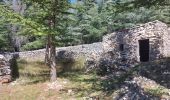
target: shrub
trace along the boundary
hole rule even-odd
[[[61,61],[59,62],[61,66],[63,71],[68,71],[81,70],[85,69],[85,58],[83,57],[79,57],[73,60],[67,60]]]
[[[34,41],[26,44],[21,47],[23,48],[21,48],[23,51],[28,50],[33,50],[40,49],[45,47],[45,45],[44,41],[40,40],[36,40],[38,41]]]

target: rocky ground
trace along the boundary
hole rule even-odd
[[[111,90],[107,90],[105,91],[101,83],[103,83],[101,81],[97,80],[95,80],[94,76],[86,75],[80,76],[82,77],[76,77],[72,78],[66,77],[65,76],[61,78],[61,77],[55,82],[47,82],[32,84],[24,84],[19,80],[13,82],[7,85],[1,84],[0,87],[0,94],[1,98],[0,100],[25,100],[23,99],[32,100],[170,100],[170,89],[168,89],[160,85],[154,81],[142,76],[135,77],[128,81],[126,81],[121,84],[110,84],[110,86],[113,85],[113,86],[117,85],[118,87]]]
[[[121,86],[121,88],[114,92],[113,95],[113,99],[116,100],[170,100],[170,89],[168,89],[158,84],[154,81],[146,78],[144,77],[138,76],[140,77],[135,77],[130,81],[125,82],[125,84]]]

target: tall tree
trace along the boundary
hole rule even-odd
[[[28,8],[30,12],[38,12],[36,13],[32,13],[32,15],[28,16],[26,17],[28,18],[24,18],[18,14],[14,13],[13,11],[9,10],[9,8],[3,5],[0,6],[0,16],[8,18],[8,21],[10,21],[13,23],[19,23],[23,26],[25,30],[29,30],[30,33],[34,33],[38,35],[41,35],[46,36],[46,57],[46,62],[49,66],[51,70],[51,74],[50,72],[51,77],[51,81],[55,81],[57,76],[56,73],[56,54],[55,39],[56,35],[60,34],[62,25],[62,21],[64,21],[64,14],[68,14],[67,13],[69,6],[69,1],[67,0],[35,0],[27,0],[26,2],[31,6]]]
[[[34,12],[37,11],[37,13],[31,16],[34,16],[34,19],[37,18],[35,21],[38,23],[42,24],[47,27],[48,27],[47,39],[46,46],[46,51],[45,62],[50,66],[51,72],[51,81],[55,81],[56,79],[56,60],[56,47],[55,42],[56,42],[55,38],[58,33],[59,35],[62,26],[62,22],[64,19],[64,14],[66,14],[68,10],[69,6],[69,1],[67,0],[35,0],[29,0],[32,5],[33,10]]]

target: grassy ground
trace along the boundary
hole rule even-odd
[[[18,60],[17,62],[18,68],[19,78],[17,79],[13,82],[9,84],[5,85],[0,85],[0,100],[95,100],[100,97],[100,100],[108,100],[113,99],[113,95],[115,91],[119,90],[120,86],[124,83],[125,80],[134,75],[134,73],[138,73],[139,69],[142,71],[140,66],[138,69],[138,67],[133,69],[121,76],[107,79],[104,78],[106,77],[100,77],[98,76],[94,73],[87,74],[83,72],[79,71],[69,71],[63,72],[58,73],[58,77],[57,81],[53,83],[49,82],[49,70],[48,66],[45,66],[45,64],[41,62],[35,62],[22,60]],[[163,96],[168,93],[167,89],[157,88],[151,88],[147,86],[143,86],[144,90],[145,91],[150,94],[157,96]],[[152,65],[150,68],[148,65],[145,67],[148,69],[147,72],[151,69],[150,71],[154,71],[153,70]],[[155,72],[158,72],[156,71],[153,72],[149,72],[152,76],[156,76]],[[143,71],[144,70],[145,66],[142,66]],[[160,73],[158,76],[164,75]],[[160,70],[164,70],[162,69],[158,69],[158,71]],[[169,63],[168,62],[167,67],[168,67]],[[155,81],[158,80],[157,77]],[[156,64],[157,66],[160,64]],[[151,77],[148,78],[152,79]],[[169,81],[165,83],[167,83],[170,81],[166,80]],[[166,69],[168,68],[163,68]]]
[[[82,72],[78,71],[67,72],[59,73],[58,75],[58,79],[56,82],[52,83],[49,82],[49,68],[46,66],[41,62],[28,62],[23,60],[19,60],[18,63],[19,75],[20,77],[15,81],[7,85],[4,85],[0,86],[0,100],[81,100],[85,98],[87,98],[91,96],[97,96],[102,93],[100,85],[99,87],[99,82],[98,77],[94,74],[86,74]]]

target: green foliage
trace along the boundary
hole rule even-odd
[[[61,0],[63,1],[57,0],[42,0],[44,1],[40,0],[37,1],[33,0],[27,0],[26,3],[31,5],[29,8],[28,6],[27,15],[26,17],[30,18],[33,21],[37,23],[46,27],[47,28],[47,32],[49,32],[46,34],[53,34],[58,35],[61,31],[59,30],[62,30],[63,24],[62,24],[64,20],[64,15],[68,13],[67,12],[69,6],[69,2],[66,0]],[[51,27],[52,26],[54,27]]]
[[[159,7],[161,8],[157,9],[157,13],[158,17],[157,18],[162,21],[170,25],[170,6],[162,6],[164,7]]]
[[[163,87],[155,87],[157,88],[153,88],[149,89],[151,88],[144,90],[147,92],[152,95],[156,96],[160,96],[159,97],[165,94],[169,94],[163,90],[165,90],[165,88]]]
[[[6,39],[4,34],[0,34],[0,50],[3,50],[6,49],[4,50],[8,49],[4,47],[7,46],[8,42],[7,44],[8,41],[4,40]]]
[[[58,63],[60,65],[61,69],[60,70],[64,72],[73,71],[81,71],[85,70],[85,65],[86,61],[85,57],[81,56],[79,57],[78,57],[75,59],[71,58],[73,59],[69,58],[71,59],[66,59],[62,60],[64,59],[58,60],[57,64]]]
[[[157,12],[151,9],[149,9],[142,7],[141,8],[133,10],[133,12],[123,12],[116,15],[114,19],[114,23],[111,25],[113,26],[112,30],[117,30],[125,28],[129,28],[135,26],[137,24],[145,23],[151,21],[156,20],[157,16],[156,13]]]
[[[26,49],[26,51],[29,50],[35,50],[45,48],[45,44],[44,41],[40,40],[35,40],[37,41],[30,42],[24,45],[23,45],[21,49],[25,51]]]
[[[0,4],[0,16],[2,17],[1,20],[4,20],[11,23],[12,24],[18,24],[22,26],[22,27],[26,29],[31,33],[33,33],[37,35],[42,35],[46,33],[47,33],[48,28],[44,26],[41,24],[37,23],[34,21],[33,21],[29,18],[25,18],[18,14],[14,12],[8,7],[2,4]]]
[[[158,6],[156,7],[168,5],[170,4],[170,0],[135,0],[130,3],[133,3],[135,6],[136,7],[146,6],[145,7]]]
[[[82,0],[69,6],[69,1],[65,0],[36,0],[25,0],[24,2],[27,6],[26,10],[23,16],[22,16],[10,9],[9,5],[4,5],[2,1],[0,8],[0,23],[4,22],[5,24],[0,24],[1,33],[0,40],[0,45],[2,49],[7,45],[10,40],[6,33],[10,30],[6,28],[6,24],[10,25],[11,24],[15,24],[21,26],[21,29],[16,33],[23,35],[27,37],[30,35],[34,35],[45,36],[49,34],[54,34],[56,46],[63,46],[76,45],[86,43],[91,43],[95,42],[102,41],[102,36],[110,33],[116,30],[127,28],[134,26],[138,24],[144,23],[155,20],[160,20],[169,24],[170,24],[170,19],[169,0],[151,0],[147,1],[135,0]],[[32,41],[28,41],[33,43],[28,44],[27,49],[30,48],[34,47],[29,45],[35,43]],[[56,22],[51,23],[52,20]],[[36,41],[39,38],[35,38]],[[53,26],[51,28],[50,24]],[[34,44],[39,44],[37,42]]]
[[[78,40],[79,39],[81,43],[89,43],[99,41],[101,41],[101,36],[102,38],[103,34],[107,32],[107,27],[103,24],[101,24],[105,22],[103,20],[101,16],[101,15],[98,11],[98,5],[95,3],[89,0],[90,1],[79,2],[73,6],[75,6],[75,8],[78,8],[74,11],[75,13],[75,14],[74,18],[76,19],[75,23],[72,24],[73,27],[77,29],[73,31],[75,32],[76,31],[78,36]]]
[[[6,21],[0,20],[0,50],[7,51],[5,50],[10,50],[10,45],[9,47],[10,42],[8,38],[8,34],[6,34],[10,31],[7,30],[7,26],[5,22]],[[0,17],[0,19],[1,19],[1,18]]]
[[[132,2],[132,0],[122,1],[124,0],[116,0],[114,1],[110,0],[102,1],[104,0],[99,0],[96,2],[95,2],[92,0],[89,0],[85,1],[78,1],[77,3],[73,5],[76,10],[73,10],[75,16],[71,16],[72,19],[74,19],[74,23],[68,23],[69,25],[69,31],[68,29],[67,33],[72,33],[77,34],[77,36],[73,36],[74,39],[75,37],[77,41],[74,42],[80,41],[77,43],[90,43],[100,41],[102,40],[102,36],[109,33],[113,32],[113,31],[131,27],[136,25],[137,24],[145,23],[151,21],[158,19],[165,20],[166,20],[167,23],[167,18],[163,17],[165,14],[158,12],[158,10],[153,6],[149,8],[145,7],[136,7],[135,9],[135,3],[137,2]],[[73,44],[74,46],[74,43],[70,43]],[[166,9],[164,8],[163,8],[164,10]]]

